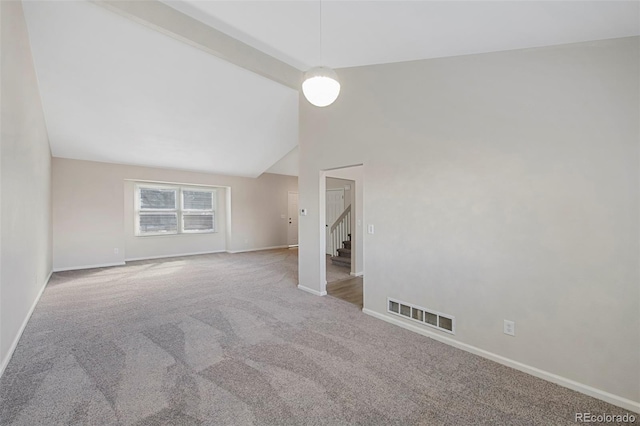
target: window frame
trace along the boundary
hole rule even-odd
[[[188,234],[200,234],[215,233],[217,228],[216,221],[217,193],[215,189],[206,189],[183,186],[179,188],[180,203],[179,221],[179,233]],[[186,209],[184,206],[184,191],[201,192],[206,192],[210,193],[212,200],[212,209]],[[212,230],[184,230],[184,216],[189,216],[189,215],[193,216],[200,215],[205,216],[212,215]]]
[[[176,185],[157,183],[136,183],[134,190],[134,234],[136,237],[159,236],[168,236],[198,234],[206,234],[217,233],[217,188],[212,187],[181,185]],[[176,201],[174,209],[142,209],[141,204],[141,189],[174,190],[176,194]],[[172,213],[176,215],[177,224],[176,231],[168,232],[142,232],[140,229],[140,216],[145,213],[150,214],[163,214]],[[198,210],[200,209],[184,209],[184,191],[193,191],[210,193],[212,198],[212,209]],[[208,230],[184,230],[184,216],[193,215],[199,215],[212,215],[212,229]]]

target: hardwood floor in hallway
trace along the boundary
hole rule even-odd
[[[328,295],[332,296],[356,305],[361,309],[363,308],[363,277],[353,277],[341,281],[333,282],[327,284],[327,291]]]

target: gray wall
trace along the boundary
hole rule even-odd
[[[640,402],[640,308],[638,179],[640,38],[630,38],[338,70],[343,89],[334,106],[316,109],[301,99],[300,206],[310,212],[300,220],[300,285],[323,292],[319,263],[324,243],[318,230],[324,221],[322,171],[351,164],[364,164],[364,212],[367,224],[375,224],[375,235],[364,234],[365,311],[393,322],[386,310],[387,296],[456,316],[457,332],[450,343],[486,353],[501,360],[606,398]],[[516,337],[503,334],[503,319],[516,321]]]
[[[1,25],[1,96],[0,193],[1,197],[0,220],[0,374],[4,369],[35,304],[45,285],[51,270],[51,156],[36,77],[21,2],[5,1],[0,3]]]
[[[287,246],[287,191],[297,191],[297,177],[263,173],[259,178],[248,178],[84,161],[53,158],[53,200],[54,270],[81,268],[102,265],[122,264],[125,259],[175,255],[223,250],[238,251],[283,246]],[[133,196],[130,189],[125,197],[125,180],[135,180],[219,186],[229,187],[231,216],[225,218],[226,224],[223,233],[203,235],[144,237],[136,237],[145,240],[136,242],[131,239],[133,215],[132,204],[125,210],[125,201],[131,202]],[[220,243],[224,237],[224,246]]]

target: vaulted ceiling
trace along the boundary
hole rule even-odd
[[[24,6],[53,156],[256,177],[267,170],[286,174],[294,167],[298,133],[298,93],[294,85],[284,85],[267,76],[277,73],[239,66],[224,59],[234,54],[214,54],[88,1],[24,1]],[[177,20],[186,17],[211,27],[292,67],[294,74],[321,63],[337,68],[487,52],[640,35],[640,3],[636,1],[378,1],[356,0],[231,1],[165,0]],[[249,59],[258,62],[256,55],[248,54]],[[136,2],[136,7],[146,7],[145,2]]]
[[[247,1],[163,0],[170,6],[223,31],[300,69],[306,69],[320,62],[320,15],[322,19],[322,54],[324,65],[339,68],[543,46],[639,35],[640,1],[495,1],[367,0],[298,0],[276,1],[267,0]]]
[[[89,2],[57,1],[53,2],[25,2],[24,6],[52,153],[58,157],[256,177],[262,173],[294,148],[298,142],[298,92],[116,14]]]

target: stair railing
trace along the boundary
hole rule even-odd
[[[349,205],[330,227],[330,237],[332,242],[333,256],[339,255],[337,251],[341,246],[343,241],[347,241],[348,238],[350,238],[351,230],[351,205]]]

